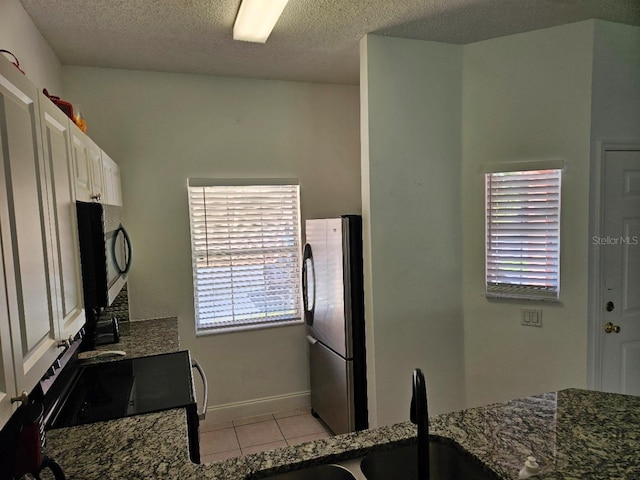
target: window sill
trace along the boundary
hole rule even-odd
[[[202,328],[200,329],[196,328],[196,337],[200,337],[212,335],[223,334],[236,333],[259,330],[300,325],[304,323],[303,318],[297,318],[291,320],[268,323],[249,325],[230,326],[226,327]]]
[[[551,297],[537,296],[522,294],[491,293],[486,293],[485,295],[487,299],[492,300],[501,300],[524,301],[542,302],[549,303],[561,303],[560,297]]]

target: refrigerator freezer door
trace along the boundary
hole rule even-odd
[[[335,434],[340,434],[354,431],[353,390],[353,362],[343,358],[324,346],[321,342],[310,343],[311,385],[311,400],[312,408]]]
[[[343,218],[306,220],[306,239],[312,250],[315,279],[315,308],[312,322],[307,322],[311,334],[338,354],[346,358],[352,358],[351,324],[345,320],[345,304],[344,300],[345,288],[343,244]]]

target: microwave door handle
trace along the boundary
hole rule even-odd
[[[122,224],[119,228],[122,232],[124,236],[126,248],[127,248],[126,263],[125,269],[120,273],[128,273],[130,269],[132,261],[132,245],[131,240],[128,233]]]
[[[132,246],[130,238],[124,226],[120,225],[116,231],[111,245],[112,249],[112,255],[114,259],[116,267],[118,268],[120,274],[125,274],[129,272],[131,266],[132,260]],[[116,248],[117,240],[117,236],[121,233],[123,234],[127,251],[126,252],[126,263],[124,269],[121,268],[117,261]]]
[[[202,368],[196,359],[192,358],[192,368],[195,368],[201,376],[203,383],[203,388],[204,392],[202,410],[201,412],[198,412],[198,417],[200,420],[204,420],[206,416],[206,412],[208,400],[208,384],[206,376]]]

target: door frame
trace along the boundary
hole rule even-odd
[[[603,308],[600,296],[602,285],[601,273],[603,260],[600,249],[592,239],[603,235],[604,207],[604,173],[606,153],[610,151],[640,151],[640,139],[636,140],[601,140],[597,142],[596,152],[591,170],[589,208],[588,293],[587,383],[588,389],[601,390],[602,344],[601,314]]]

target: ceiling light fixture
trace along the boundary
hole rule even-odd
[[[250,42],[265,43],[289,0],[242,0],[233,29],[233,39],[237,40]]]

